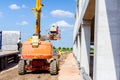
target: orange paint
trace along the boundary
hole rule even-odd
[[[52,44],[50,42],[46,41],[41,41],[39,42],[39,46],[35,48],[33,46],[32,48],[32,43],[29,41],[23,43],[22,52],[22,58],[27,59],[48,59],[52,57]]]

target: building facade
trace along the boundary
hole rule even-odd
[[[74,28],[73,47],[73,53],[76,58],[76,59],[79,64],[81,74],[82,72],[83,78],[85,80],[89,79],[89,77],[92,77],[93,79],[94,80],[120,80],[120,4],[120,0],[77,0],[75,22]],[[90,53],[90,49],[91,45],[94,46],[94,57],[93,66],[90,66],[90,60],[91,62]],[[91,75],[92,72],[92,76]]]

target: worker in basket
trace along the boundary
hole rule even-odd
[[[50,33],[53,34],[54,34],[58,31],[56,31],[56,26],[53,25],[50,29]]]
[[[57,26],[56,30],[56,34],[60,33],[59,32],[59,27]]]
[[[49,35],[51,40],[58,39],[60,38],[59,27],[54,25],[50,28],[50,32]]]

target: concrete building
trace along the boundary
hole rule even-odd
[[[94,67],[92,67],[93,69],[93,80],[120,80],[120,0],[77,0],[76,12],[74,29],[73,48],[73,52],[75,57],[78,62],[80,67],[80,71],[82,74],[84,80],[89,80],[89,78],[91,71],[91,67],[89,66],[90,62],[90,48],[91,44],[94,44]]]

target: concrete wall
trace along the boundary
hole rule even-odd
[[[17,50],[17,43],[18,39],[20,36],[20,32],[18,31],[2,31],[2,43],[1,48],[3,51],[6,50]]]
[[[81,33],[79,33],[78,36],[77,40],[78,44],[78,53],[77,57],[78,55],[77,60],[79,64],[78,64],[80,68],[81,55]]]
[[[87,8],[87,6],[89,2],[89,0],[78,0],[79,4],[77,9],[79,10],[75,10],[80,12],[76,12],[77,14],[75,22],[74,29],[73,41],[75,41],[76,38],[80,28],[80,26],[82,22],[82,20],[84,16],[85,12]]]
[[[94,74],[94,80],[120,80],[120,61],[119,63],[120,59],[120,7],[119,3],[120,5],[120,0],[97,0],[96,3],[96,7],[95,24],[95,57]]]
[[[79,0],[79,4],[77,10],[77,16],[74,27],[74,39],[73,37],[74,42],[78,42],[73,44],[78,46],[79,47],[73,46],[73,47],[75,55],[81,56],[76,58],[81,58],[76,60],[80,61],[81,66],[83,64],[82,60],[85,56],[86,51],[89,51],[86,49],[85,51],[85,44],[82,42],[90,42],[89,39],[88,40],[84,40],[84,38],[85,36],[90,37],[87,35],[83,35],[84,37],[80,36],[82,37],[80,37],[82,41],[80,42],[78,38],[78,34],[81,28],[82,21],[85,19],[87,19],[89,20],[93,18],[88,19],[90,18],[86,15],[89,15],[89,11],[93,11],[92,16],[93,17],[95,17],[95,25],[93,24],[95,26],[94,33],[94,45],[95,50],[94,63],[94,69],[93,80],[120,80],[120,45],[120,4],[120,0],[95,0],[95,6],[93,6],[92,5],[92,0]],[[87,69],[87,65],[84,66],[86,72]],[[89,10],[94,8],[93,7],[95,7],[95,13],[94,10]],[[91,5],[92,7],[92,8],[88,8],[86,7],[90,7]],[[88,58],[85,59],[87,60]],[[88,2],[90,1],[90,3]],[[82,29],[81,31],[83,31]],[[88,61],[84,61],[86,62]],[[93,15],[94,14],[96,15]],[[88,31],[89,33],[89,30]]]
[[[82,46],[80,46],[84,43],[81,43],[81,39],[83,41],[81,37],[81,34],[78,33],[80,33],[79,30],[80,32],[80,27],[83,22],[83,18],[86,10],[87,8],[87,6],[89,2],[89,0],[79,0],[77,1],[78,3],[77,8],[76,12],[77,10],[76,14],[76,18],[74,28],[74,33],[73,42],[74,40],[73,48],[73,52],[75,56],[77,59],[75,60],[77,60],[79,64],[77,64],[81,67],[80,68],[84,69],[82,71],[83,75],[84,73],[83,78],[86,79],[88,78],[84,78],[89,74],[89,67],[88,67],[89,65],[89,61],[87,57],[88,55],[85,56],[85,59],[84,56],[83,57],[81,54],[81,50]],[[84,55],[84,50],[83,52],[82,50],[83,55]],[[84,66],[84,61],[85,60],[85,64]],[[85,66],[87,63],[88,66]],[[85,36],[87,35],[82,34]],[[88,53],[85,53],[86,54]]]

